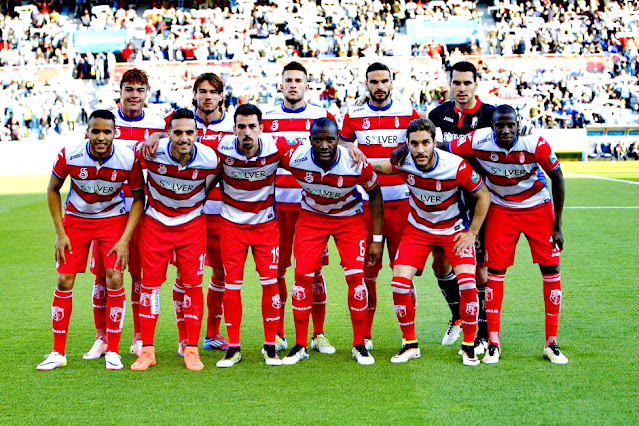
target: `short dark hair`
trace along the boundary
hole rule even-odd
[[[308,74],[306,68],[300,63],[296,61],[293,61],[284,66],[283,70],[282,75],[287,71],[300,71],[304,73],[307,78]]]
[[[214,89],[218,91],[221,95],[224,91],[224,87],[222,79],[216,74],[211,72],[207,72],[199,75],[196,79],[193,86],[193,94],[195,95],[200,86],[203,82],[207,82],[212,85]],[[197,108],[198,106],[194,97],[191,104]],[[224,103],[224,99],[222,99],[219,104],[220,109]]]
[[[313,121],[311,125],[310,130],[311,135],[321,129],[328,128],[334,129],[337,133],[338,129],[337,124],[331,119],[327,117],[321,117]]]
[[[98,118],[113,121],[115,126],[115,117],[112,111],[104,109],[100,109],[92,112],[89,117],[88,121],[89,121],[94,118]]]
[[[419,131],[428,131],[435,140],[436,134],[436,128],[434,124],[431,120],[424,118],[419,118],[411,121],[406,129],[406,136],[408,141],[410,134]]]
[[[494,122],[497,115],[504,115],[509,114],[514,115],[517,120],[518,116],[518,115],[515,109],[511,106],[507,104],[504,104],[497,106],[494,110],[492,118],[492,122]]]
[[[134,84],[138,84],[143,86],[150,87],[149,83],[148,74],[143,70],[137,68],[133,68],[126,71],[122,76],[120,83],[120,89],[127,83]]]
[[[187,119],[195,120],[195,117],[194,112],[186,108],[180,108],[175,110],[171,116],[170,121],[170,123],[171,127],[174,120],[186,118]]]
[[[476,81],[477,79],[477,70],[475,66],[475,65],[470,62],[465,61],[461,61],[456,63],[450,67],[449,72],[450,78],[452,78],[453,71],[464,72],[472,72],[473,76],[473,80]]]
[[[366,71],[366,79],[368,78],[368,74],[371,72],[378,71],[388,71],[392,79],[392,73],[388,66],[380,62],[376,62],[369,65]]]
[[[260,124],[261,124],[262,120],[262,113],[260,109],[256,105],[250,104],[243,104],[238,107],[235,111],[234,116],[234,123],[238,122],[237,121],[237,116],[240,115],[245,116],[256,115]]]

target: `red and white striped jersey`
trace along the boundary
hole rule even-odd
[[[115,116],[115,123],[116,127],[114,135],[114,144],[127,148],[134,151],[137,144],[146,140],[152,134],[156,132],[162,132],[165,130],[164,119],[158,115],[153,113],[144,108],[141,116],[134,118],[127,118],[118,107],[111,110]],[[133,200],[132,194],[128,184],[125,182],[122,189],[127,200],[125,200],[127,211],[130,211],[131,204]]]
[[[218,158],[214,150],[199,143],[195,143],[193,157],[184,168],[170,153],[170,139],[166,138],[160,140],[154,158],[146,157],[141,159],[142,165],[148,170],[147,189],[147,204],[146,215],[168,226],[176,226],[189,222],[202,214],[207,195],[220,170]]]
[[[350,108],[344,118],[343,126],[340,136],[347,141],[357,141],[358,148],[372,161],[388,160],[392,152],[400,145],[405,143],[407,126],[414,119],[419,118],[418,114],[411,104],[393,100],[390,104],[382,108],[377,108],[367,104]],[[390,175],[381,175],[379,178],[382,189],[383,199],[387,201],[401,200],[408,198],[408,190],[399,177]]]
[[[460,190],[464,189],[472,193],[480,189],[484,185],[481,177],[470,165],[467,161],[457,156],[435,148],[436,163],[433,167],[425,171],[419,170],[410,154],[401,167],[393,166],[393,170],[402,180],[406,182],[410,191],[409,203],[411,208],[408,220],[415,227],[427,233],[439,235],[449,235],[465,230],[466,213],[460,209]]]
[[[363,212],[362,198],[356,186],[360,184],[365,191],[370,191],[379,184],[379,180],[370,163],[363,167],[354,163],[346,147],[338,146],[336,161],[327,172],[316,163],[313,154],[312,146],[304,145],[297,148],[282,159],[281,167],[288,169],[302,187],[302,209],[313,212],[333,216],[352,216]]]
[[[481,168],[480,172],[486,177],[491,196],[491,201],[498,205],[511,208],[530,208],[552,200],[544,175],[540,171],[540,167],[546,171],[552,171],[561,167],[558,159],[547,142],[542,137],[530,135],[526,136],[519,135],[513,146],[509,151],[501,147],[497,144],[492,128],[479,129],[451,142],[448,149],[453,153],[465,157],[475,157]]]
[[[274,136],[280,136],[284,137],[288,140],[298,140],[300,144],[305,145],[310,143],[309,137],[310,137],[309,131],[312,123],[315,119],[327,117],[336,122],[335,117],[323,108],[308,103],[303,107],[296,110],[291,110],[286,108],[281,104],[263,112],[263,117],[264,133],[268,133]],[[299,204],[302,199],[300,186],[287,170],[281,168],[277,170],[276,180],[275,199],[280,203],[294,203]]]
[[[207,125],[196,115],[196,124],[201,143],[214,149],[218,145],[220,140],[225,136],[234,134],[234,118],[224,112],[222,118]],[[215,186],[210,192],[204,207],[204,214],[215,215],[219,215],[221,207],[221,194],[219,186]]]
[[[61,180],[71,176],[71,188],[65,202],[65,214],[87,218],[105,218],[126,214],[124,199],[121,191],[123,183],[128,180],[133,190],[142,190],[144,186],[144,181],[139,163],[135,162],[135,155],[133,151],[113,144],[111,154],[100,164],[98,160],[91,155],[88,140],[86,142],[75,147],[62,149],[55,162],[52,173]]]
[[[237,138],[233,136],[225,136],[220,142],[216,150],[219,156],[222,167],[222,197],[221,216],[225,219],[237,224],[255,225],[268,222],[275,219],[274,204],[274,188],[275,174],[281,160],[288,150],[297,145],[297,141],[287,141],[285,138],[262,134],[260,138],[260,149],[256,157],[248,159],[237,150]]]

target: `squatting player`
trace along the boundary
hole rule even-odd
[[[390,69],[386,65],[377,62],[370,65],[366,71],[366,83],[369,99],[365,105],[350,108],[345,116],[340,137],[345,142],[357,142],[357,146],[371,161],[388,159],[394,149],[405,141],[406,128],[412,119],[420,118],[417,112],[409,102],[402,102],[392,99],[392,77]],[[390,260],[394,258],[408,214],[408,189],[399,176],[379,176],[384,203],[384,227],[381,234],[373,234],[371,216],[367,209],[365,215],[367,222],[368,236],[367,243],[386,241]],[[372,337],[372,325],[377,302],[376,293],[376,280],[382,265],[379,261],[376,265],[365,265],[365,281],[368,291],[368,321],[366,335],[366,345],[369,351],[373,348]]]
[[[146,370],[156,363],[154,343],[154,336],[159,312],[160,288],[165,280],[169,260],[174,255],[177,268],[181,276],[184,293],[184,320],[186,331],[186,346],[184,350],[184,360],[187,370],[202,370],[204,366],[199,357],[198,345],[203,313],[203,296],[201,287],[205,255],[205,222],[202,212],[209,190],[215,185],[219,170],[218,157],[212,149],[195,142],[197,132],[193,111],[178,108],[171,116],[169,138],[160,140],[158,149],[153,157],[140,155],[143,165],[148,171],[147,191],[148,206],[141,224],[140,245],[142,253],[142,280],[140,304],[140,321],[143,343],[142,353],[131,367],[132,370]]]
[[[312,298],[311,294],[314,273],[320,266],[323,253],[329,238],[333,236],[339,253],[348,288],[348,302],[353,330],[353,341],[352,356],[361,366],[374,364],[374,359],[366,348],[364,340],[367,328],[367,289],[364,283],[364,264],[372,265],[379,262],[382,250],[381,242],[372,242],[366,250],[366,229],[361,198],[356,186],[360,185],[369,194],[369,206],[372,217],[372,230],[376,236],[381,233],[383,225],[383,200],[377,177],[370,163],[363,166],[357,163],[350,157],[347,147],[338,146],[339,138],[337,124],[328,118],[319,118],[312,123],[310,134],[311,145],[299,146],[282,160],[282,166],[291,172],[303,188],[302,197],[302,209],[295,229],[295,284],[291,291],[296,333],[296,344],[282,362],[290,365],[308,357],[308,327]]]
[[[307,70],[298,62],[291,62],[283,68],[281,87],[283,102],[275,107],[264,111],[264,132],[298,141],[302,144],[308,144],[310,127],[313,120],[324,117],[336,120],[326,109],[307,103],[305,96],[309,88]],[[281,304],[280,321],[276,338],[276,350],[286,350],[288,346],[285,336],[284,318],[287,289],[285,276],[287,268],[291,265],[295,225],[301,210],[301,189],[294,177],[286,170],[279,168],[277,172],[275,195],[277,201],[276,208],[280,233],[280,261],[278,275],[278,282]],[[324,333],[324,323],[326,308],[326,283],[320,268],[315,274],[312,286],[312,295],[313,299],[311,313],[313,324],[313,338],[311,347],[321,353],[332,354],[335,350]],[[326,251],[323,264],[327,264],[328,253]]]
[[[546,341],[542,356],[557,364],[565,364],[569,361],[561,352],[557,343],[557,334],[562,297],[560,266],[560,252],[563,248],[562,217],[565,190],[563,176],[559,161],[547,141],[538,136],[523,136],[518,134],[519,130],[517,115],[514,109],[506,104],[496,107],[492,120],[492,128],[477,130],[451,143],[449,147],[450,152],[465,157],[476,159],[487,182],[491,195],[492,205],[486,220],[485,239],[485,261],[488,268],[488,284],[486,290],[486,305],[489,340],[488,351],[482,361],[488,364],[499,363],[501,351],[499,334],[504,281],[507,268],[513,264],[517,242],[522,232],[530,244],[533,261],[539,265],[542,274],[545,309]],[[544,177],[538,173],[540,168],[544,170],[552,182],[552,197]]]
[[[418,119],[411,122],[407,129],[407,142],[410,154],[401,166],[391,166],[390,161],[374,163],[375,170],[382,173],[396,173],[406,182],[411,192],[409,201],[411,209],[400,245],[393,263],[393,278],[391,283],[395,312],[402,330],[404,341],[399,353],[390,360],[394,363],[403,363],[420,356],[415,327],[415,305],[410,293],[413,287],[412,278],[422,269],[429,254],[435,247],[441,247],[453,266],[458,279],[462,307],[460,311],[463,334],[462,352],[464,365],[476,366],[480,363],[474,352],[474,342],[477,325],[478,303],[475,279],[475,241],[490,205],[490,195],[478,173],[474,171],[468,162],[459,157],[435,148],[435,125],[428,119]],[[477,204],[472,222],[467,229],[465,224],[466,214],[459,202],[460,190],[464,189],[477,198]]]
[[[115,118],[112,112],[105,110],[97,110],[90,114],[87,131],[87,142],[70,149],[63,148],[57,158],[47,191],[48,206],[56,231],[55,254],[58,276],[52,307],[52,324],[54,339],[53,351],[37,366],[37,370],[50,370],[67,364],[65,347],[72,308],[72,291],[77,273],[85,271],[90,244],[94,241],[94,249],[98,251],[106,273],[107,297],[106,307],[109,314],[106,320],[106,348],[105,361],[107,369],[118,370],[123,368],[118,348],[125,314],[125,295],[121,271],[128,265],[128,244],[143,210],[143,177],[133,151],[113,144],[115,129]],[[125,181],[129,182],[134,198],[128,217],[120,192]],[[67,176],[71,177],[71,189],[65,203],[65,214],[62,218],[60,190]]]

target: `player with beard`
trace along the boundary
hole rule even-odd
[[[351,107],[345,116],[340,137],[346,143],[356,142],[358,147],[370,161],[386,160],[399,145],[405,142],[407,124],[420,116],[410,103],[392,99],[392,73],[386,65],[378,62],[370,65],[366,71],[366,84],[369,100],[364,105]],[[399,176],[379,176],[384,203],[384,227],[381,234],[372,234],[372,218],[365,206],[368,234],[367,244],[386,241],[389,257],[392,263],[399,243],[409,210],[408,199],[408,189]],[[368,292],[368,317],[366,337],[366,346],[370,351],[373,347],[372,336],[372,326],[377,303],[376,288],[377,275],[382,266],[380,261],[377,265],[365,265],[365,281]]]
[[[390,360],[394,363],[403,363],[421,356],[415,328],[415,305],[410,293],[413,288],[413,278],[424,266],[429,253],[437,247],[442,248],[447,258],[451,261],[458,279],[462,308],[460,312],[464,338],[462,345],[463,365],[478,366],[479,361],[474,352],[474,342],[477,324],[478,304],[475,277],[475,240],[488,211],[490,196],[480,176],[473,170],[468,162],[452,154],[435,148],[435,127],[429,119],[419,119],[411,122],[407,130],[407,142],[410,154],[400,167],[392,166],[389,160],[374,163],[375,171],[382,173],[396,173],[406,182],[411,192],[410,203],[411,210],[408,219],[409,224],[405,230],[394,263],[392,285],[395,310],[404,339],[400,352]],[[459,202],[459,195],[463,188],[477,198],[477,207],[471,224],[467,228],[465,211]]]
[[[560,254],[563,247],[562,216],[565,193],[564,180],[559,161],[547,142],[542,137],[530,135],[526,136],[519,135],[519,121],[515,110],[506,104],[496,107],[492,121],[492,128],[477,130],[448,144],[449,151],[466,158],[475,158],[486,178],[491,195],[492,205],[486,220],[486,242],[485,259],[488,270],[488,284],[486,290],[486,304],[489,344],[483,363],[498,364],[501,354],[500,338],[499,334],[505,275],[507,268],[513,264],[517,242],[522,232],[526,236],[531,250],[533,261],[539,265],[543,280],[543,293],[545,308],[546,341],[542,356],[556,364],[565,364],[569,361],[562,353],[557,344],[557,335],[562,298],[560,266]],[[548,189],[546,179],[540,169],[544,170],[552,182],[552,195]]]
[[[290,140],[296,140],[303,145],[309,144],[309,131],[313,120],[320,118],[328,118],[336,122],[335,118],[325,109],[308,103],[304,97],[309,88],[307,70],[298,62],[291,62],[283,68],[281,88],[283,99],[281,104],[264,111],[264,131],[275,136],[282,136]],[[295,225],[301,212],[302,192],[300,186],[290,172],[281,168],[277,170],[275,195],[280,237],[280,261],[278,273],[278,284],[282,306],[276,341],[277,351],[288,349],[288,344],[285,337],[284,319],[285,315],[285,305],[287,298],[286,271],[291,265]],[[333,354],[335,350],[324,333],[324,323],[326,308],[326,284],[321,268],[315,273],[312,289],[313,299],[311,313],[313,324],[313,337],[311,348],[325,354]],[[328,262],[328,250],[322,259],[325,266]]]

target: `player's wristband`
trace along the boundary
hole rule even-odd
[[[379,243],[383,242],[383,235],[373,235],[372,240],[375,243]]]

